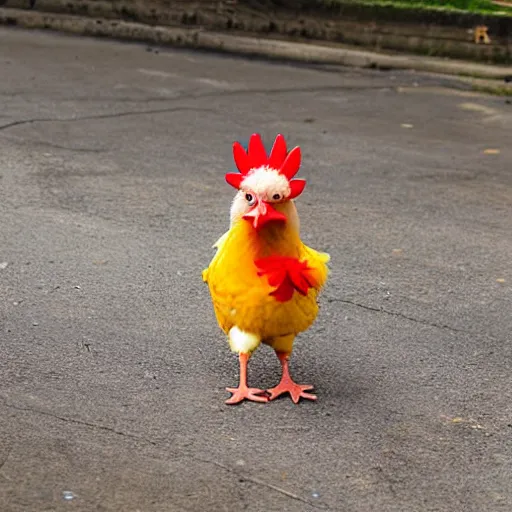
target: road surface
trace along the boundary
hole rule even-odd
[[[312,68],[41,33],[0,29],[0,509],[4,512],[78,511],[163,512],[186,511],[495,512],[512,510],[512,337],[512,106],[503,98],[474,94],[450,79],[411,73]],[[213,256],[212,243],[226,230],[233,191],[224,181],[224,173],[232,169],[231,143],[260,131],[268,144],[280,131],[304,150],[301,175],[309,182],[298,203],[305,243],[332,254],[331,274],[317,323],[299,339],[290,365],[295,378],[315,384],[318,402],[294,405],[287,397],[268,404],[224,405],[225,387],[237,384],[238,363],[218,329],[201,272]],[[261,347],[250,362],[250,385],[270,387],[279,379],[279,363],[270,349]]]

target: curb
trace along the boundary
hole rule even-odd
[[[247,36],[239,36],[193,28],[154,26],[124,21],[31,11],[12,8],[0,8],[0,25],[33,29],[46,29],[79,35],[110,38],[187,48],[215,51],[316,64],[324,64],[379,69],[393,69],[410,70],[489,79],[502,79],[512,76],[512,67],[484,64],[439,58],[408,55],[394,55],[328,45],[301,43]],[[502,93],[503,88],[508,89],[508,85],[500,82],[499,87]]]

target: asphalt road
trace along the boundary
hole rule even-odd
[[[186,511],[495,512],[512,510],[512,145],[512,107],[505,99],[474,94],[445,78],[408,73],[313,69],[197,53],[164,50],[150,51],[144,46],[0,29],[0,511],[5,512],[78,511],[163,512]],[[332,255],[331,274],[316,325],[298,340],[291,364],[296,380],[314,383],[319,401],[294,405],[287,397],[268,404],[224,405],[225,387],[237,384],[238,364],[218,329],[201,272],[213,255],[211,245],[226,229],[233,190],[224,183],[224,173],[232,168],[231,142],[246,139],[256,130],[270,143],[279,131],[303,149],[303,170],[308,186],[298,202],[305,242]],[[279,379],[279,364],[271,350],[263,346],[250,361],[250,385],[271,386]]]

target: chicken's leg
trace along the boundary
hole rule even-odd
[[[318,396],[305,392],[313,389],[313,385],[301,385],[294,382],[289,374],[288,360],[290,356],[290,352],[282,352],[276,350],[276,354],[280,361],[282,366],[282,377],[280,382],[276,387],[266,390],[270,395],[270,400],[273,400],[282,394],[288,392],[290,395],[294,403],[298,403],[301,398],[312,400],[316,400]]]
[[[267,402],[269,398],[265,395],[260,395],[266,392],[265,391],[257,388],[249,388],[247,385],[247,366],[250,355],[249,353],[239,353],[240,369],[240,382],[238,388],[226,388],[227,391],[233,394],[225,403],[231,405],[239,403],[245,399],[258,402]]]

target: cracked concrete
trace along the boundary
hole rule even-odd
[[[357,512],[441,511],[495,512],[512,510],[511,453],[512,383],[510,375],[512,182],[510,177],[512,112],[505,99],[476,94],[460,82],[433,75],[295,66],[182,51],[149,50],[144,46],[2,29],[0,33],[0,69],[7,69],[0,82],[0,306],[0,500],[2,512],[54,510],[150,512],[199,511],[301,512],[315,509]],[[222,176],[233,167],[231,144],[259,130],[268,142],[280,131],[302,148],[307,188],[298,202],[305,242],[332,255],[332,271],[317,323],[299,338],[290,366],[297,379],[314,383],[319,401],[294,405],[287,398],[265,405],[224,406],[225,388],[237,382],[237,362],[219,333],[200,273],[212,256],[211,245],[226,228],[232,192]],[[268,387],[279,379],[278,361],[264,347],[250,360],[250,384]],[[69,503],[62,496],[67,490],[75,496]]]
[[[471,332],[458,329],[452,327],[448,325],[444,324],[433,323],[409,316],[399,312],[390,311],[382,308],[373,307],[359,303],[346,299],[326,298],[327,302],[339,302],[352,305],[358,307],[371,311],[399,317],[418,323],[436,328],[443,329],[447,329],[454,332],[463,332],[467,334],[472,334]]]
[[[196,457],[193,459],[210,464],[211,464],[231,474],[237,475],[239,483],[243,483],[247,481],[261,487],[265,487],[270,490],[274,491],[308,506],[313,509],[318,510],[330,510],[329,508],[323,505],[314,503],[314,502],[305,499],[287,490],[246,474],[242,475],[239,471],[213,460],[206,460]]]
[[[100,114],[89,116],[85,116],[69,118],[38,118],[15,121],[0,126],[0,131],[8,129],[12,127],[25,124],[42,123],[48,123],[55,122],[62,123],[86,121],[90,120],[101,119],[118,118],[128,116],[147,115],[151,115],[165,113],[169,113],[187,110],[196,111],[202,111],[206,112],[211,110],[202,108],[186,107],[178,107],[176,108],[154,109],[148,110],[132,111],[120,112],[109,114]]]
[[[21,407],[10,404],[4,403],[4,406],[9,409],[46,416],[68,423],[72,423],[96,429],[102,430],[126,437],[146,442],[152,445],[156,445],[156,442],[134,435],[98,424],[60,416],[47,411],[39,410],[27,407]]]

